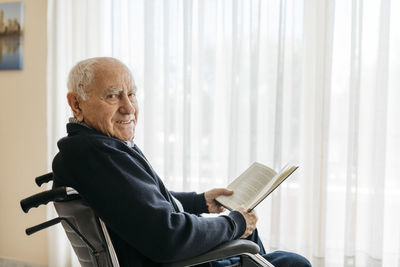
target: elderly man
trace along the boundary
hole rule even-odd
[[[70,70],[67,99],[74,116],[67,125],[68,136],[58,142],[59,152],[54,159],[53,166],[56,184],[70,186],[76,189],[108,227],[121,266],[157,266],[164,262],[170,262],[192,257],[203,253],[223,243],[234,239],[250,237],[256,239],[255,231],[257,219],[256,215],[242,210],[232,211],[227,215],[210,218],[199,217],[198,214],[209,212],[218,213],[224,209],[215,202],[215,198],[220,195],[229,195],[234,193],[226,189],[214,189],[202,194],[170,192],[166,188],[141,151],[133,141],[138,115],[138,106],[136,96],[136,89],[133,78],[128,68],[118,60],[111,58],[92,58],[80,62]],[[276,266],[309,266],[308,261],[295,253],[275,252],[264,256]],[[221,262],[215,264],[225,264]]]

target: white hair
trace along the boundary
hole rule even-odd
[[[68,77],[67,87],[69,92],[75,92],[82,100],[86,100],[88,95],[87,88],[91,83],[95,75],[95,66],[100,63],[106,61],[111,61],[118,62],[123,65],[124,65],[130,78],[132,78],[131,72],[127,66],[117,59],[109,57],[94,57],[96,58],[91,58],[83,60],[77,63],[71,70]]]
[[[72,68],[69,74],[68,79],[67,86],[69,92],[74,92],[83,100],[87,100],[87,86],[92,82],[94,75],[94,70],[93,66],[98,60],[98,58],[91,58],[79,62]]]

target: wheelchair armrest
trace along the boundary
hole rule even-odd
[[[190,259],[184,260],[177,262],[162,265],[166,267],[171,267],[190,266],[208,262],[232,257],[247,253],[251,254],[255,254],[259,253],[259,248],[257,244],[251,241],[243,239],[235,240],[223,244],[210,251],[203,254]]]

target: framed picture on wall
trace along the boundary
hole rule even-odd
[[[23,9],[23,2],[8,2],[6,3],[0,3],[0,70],[21,70],[23,66],[23,28],[24,24]]]

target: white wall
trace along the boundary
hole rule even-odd
[[[7,71],[0,71],[0,257],[9,258],[38,263],[47,264],[47,235],[45,230],[27,238],[24,232],[25,228],[44,221],[46,216],[44,207],[33,209],[28,214],[24,214],[18,204],[21,199],[39,191],[34,182],[34,177],[45,172],[47,167],[46,158],[46,59],[47,48],[46,33],[47,0],[24,0],[24,63],[23,70]],[[0,0],[0,2],[13,2]]]

